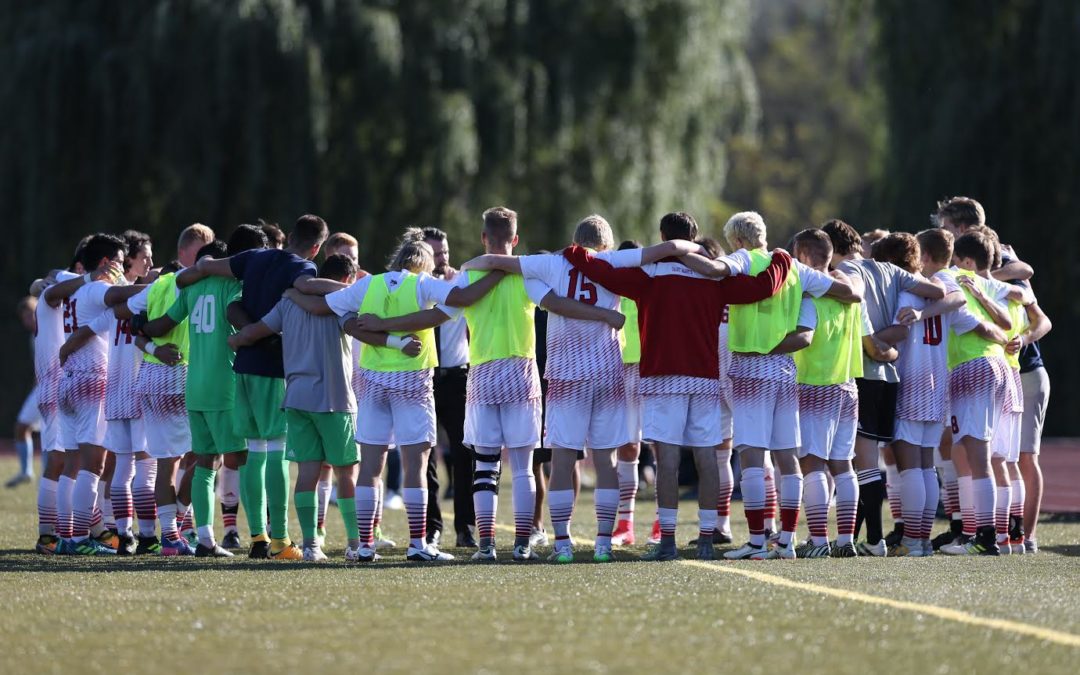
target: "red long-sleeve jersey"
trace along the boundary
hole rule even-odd
[[[654,265],[652,274],[641,268],[615,268],[607,262],[593,257],[586,249],[576,246],[564,249],[564,257],[577,269],[612,292],[637,302],[641,349],[640,373],[642,377],[673,375],[716,379],[719,371],[718,353],[719,327],[725,306],[729,304],[750,304],[770,297],[781,289],[792,265],[790,256],[782,251],[774,252],[770,265],[757,276],[734,276],[718,281],[699,276],[674,258],[662,260]]]

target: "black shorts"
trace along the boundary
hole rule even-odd
[[[858,393],[858,436],[886,443],[893,441],[897,400],[898,383],[856,378]]]

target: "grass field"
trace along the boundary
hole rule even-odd
[[[592,505],[589,491],[575,513],[575,534],[583,541],[579,564],[451,564],[423,568],[406,563],[400,548],[372,567],[345,566],[342,561],[342,525],[335,509],[328,517],[330,564],[179,559],[45,558],[30,552],[36,533],[33,489],[0,490],[0,642],[0,672],[286,671],[359,670],[462,672],[650,672],[721,671],[758,673],[799,671],[863,672],[1076,672],[1080,656],[1080,526],[1045,523],[1039,529],[1040,555],[996,558],[868,559],[697,563],[684,548],[681,562],[636,563],[644,547],[618,552],[619,563],[591,564]],[[683,543],[695,535],[696,506],[683,502],[678,539]],[[400,543],[406,539],[404,512],[387,512],[385,530]],[[499,513],[502,544],[512,540],[507,484]],[[643,500],[638,507],[639,541],[651,519],[652,504]],[[1,458],[0,478],[14,472],[14,459]],[[745,524],[735,516],[735,539],[746,537]]]

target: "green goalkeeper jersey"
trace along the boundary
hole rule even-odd
[[[226,319],[226,310],[229,304],[240,296],[242,285],[238,280],[218,277],[209,277],[180,290],[178,298],[167,313],[172,320],[180,322],[188,318],[190,342],[185,396],[187,409],[194,411],[214,411],[231,410],[234,406],[235,395],[234,352],[228,347],[227,338],[236,332]]]

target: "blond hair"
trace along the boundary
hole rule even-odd
[[[747,246],[751,248],[760,248],[766,246],[766,228],[763,218],[759,213],[752,211],[735,213],[724,225],[723,234],[732,248],[738,248],[735,240],[740,240]]]
[[[434,256],[432,247],[424,240],[423,232],[420,228],[410,227],[405,230],[394,253],[393,253],[387,266],[389,271],[400,271],[405,270],[416,273],[424,272],[430,274],[434,268]]]
[[[197,242],[201,247],[214,241],[215,235],[212,229],[200,223],[196,223],[184,228],[179,236],[177,246],[178,251],[186,248]]]
[[[573,239],[574,243],[580,246],[600,251],[611,250],[615,247],[613,234],[609,223],[601,215],[593,214],[581,220],[576,227]]]

